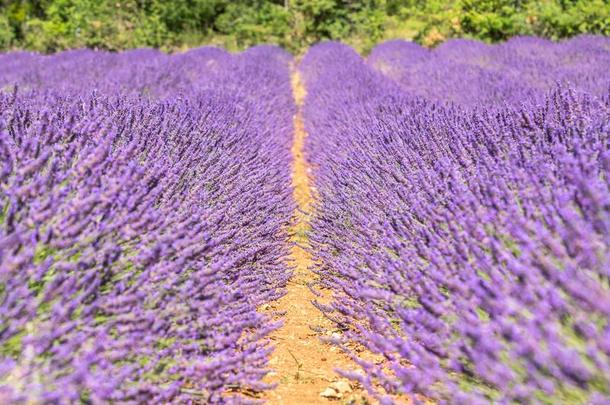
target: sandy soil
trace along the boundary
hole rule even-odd
[[[307,135],[304,130],[302,118],[299,112],[294,118],[295,132],[292,152],[294,159],[292,178],[294,189],[294,196],[299,209],[296,213],[297,221],[293,228],[294,240],[298,245],[292,249],[291,260],[296,267],[294,275],[287,287],[287,294],[279,300],[266,306],[262,310],[272,312],[276,311],[285,312],[283,318],[285,324],[270,337],[276,347],[270,361],[270,367],[273,371],[267,375],[265,381],[278,384],[277,388],[265,394],[264,399],[270,404],[323,404],[329,402],[345,404],[361,404],[372,403],[364,394],[361,388],[338,375],[334,369],[354,370],[358,367],[338,348],[322,341],[321,337],[338,333],[331,322],[311,303],[316,300],[323,302],[328,300],[328,292],[321,291],[323,297],[316,297],[309,287],[318,277],[308,268],[312,265],[311,255],[306,251],[309,216],[313,198],[310,171],[303,153],[304,142]],[[295,100],[300,108],[306,92],[296,71],[292,81]]]

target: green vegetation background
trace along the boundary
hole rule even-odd
[[[469,37],[491,42],[500,41],[515,35],[533,35],[556,39],[587,33],[610,35],[610,0],[454,0],[450,1],[392,0],[233,0],[177,0],[173,1],[151,0],[0,0],[0,50],[23,49],[51,52],[64,49],[86,47],[113,50],[140,47],[152,47],[173,51],[208,44],[220,45],[230,50],[239,50],[260,43],[274,43],[298,54],[315,42],[326,39],[340,39],[366,53],[377,42],[394,38],[407,38],[431,46],[451,37]]]

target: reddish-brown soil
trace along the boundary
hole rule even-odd
[[[266,306],[263,311],[283,313],[284,325],[272,334],[271,339],[276,348],[269,363],[272,371],[266,378],[266,382],[277,384],[277,388],[265,394],[265,398],[269,404],[323,404],[328,402],[360,404],[369,403],[361,388],[338,375],[334,369],[354,370],[358,367],[338,348],[320,339],[325,336],[330,337],[334,332],[333,325],[312,303],[315,299],[325,301],[324,297],[316,297],[309,287],[318,277],[309,269],[312,265],[312,257],[306,249],[309,224],[309,216],[312,208],[313,194],[310,172],[302,150],[306,136],[300,112],[294,118],[295,131],[292,152],[294,159],[292,177],[294,196],[299,208],[295,214],[297,220],[292,230],[293,240],[297,245],[292,248],[291,261],[295,268],[294,275],[288,284],[286,295],[279,300]],[[299,79],[298,72],[293,74],[293,90],[296,103],[300,106],[305,95],[305,89]],[[326,391],[326,396],[320,395]]]

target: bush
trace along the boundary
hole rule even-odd
[[[477,38],[492,41],[501,41],[518,34],[529,34],[528,28],[524,22],[524,18],[523,9],[520,5],[521,1],[507,0],[463,0],[460,4],[460,25],[464,33],[472,35]]]
[[[424,5],[419,11],[415,11],[416,4],[400,11],[403,15],[407,14],[412,18],[419,18],[424,21],[424,25],[415,36],[416,40],[424,45],[432,46],[450,37],[470,37],[489,42],[502,41],[516,35],[534,35],[556,40],[586,33],[610,35],[610,3],[600,0],[574,0],[570,1],[552,0],[541,1],[515,0],[459,0],[441,5],[433,1]]]
[[[14,36],[12,28],[8,20],[4,15],[0,15],[0,47],[4,49],[8,48],[11,46]]]
[[[291,43],[291,16],[285,8],[279,5],[267,2],[263,2],[260,7],[250,6],[244,7],[237,3],[227,5],[223,12],[216,18],[214,27],[219,32],[232,38],[236,48],[241,49],[246,48],[259,43],[267,42],[281,45],[285,47],[290,47]]]
[[[607,1],[599,0],[592,0],[590,1],[577,1],[573,3],[568,2],[568,7],[562,8],[558,3],[552,2],[533,3],[530,12],[532,16],[536,16],[532,20],[535,34],[555,39],[559,39],[576,35],[583,33],[594,33],[606,35],[610,35],[610,6]]]
[[[380,41],[393,38],[412,38],[425,45],[432,46],[451,37],[470,37],[490,42],[501,41],[515,35],[536,35],[554,39],[564,38],[583,33],[610,34],[610,3],[604,0],[452,0],[367,0],[363,1],[337,0],[181,0],[170,2],[159,0],[50,0],[42,1],[25,0],[0,2],[0,49],[15,47],[50,52],[68,48],[89,47],[113,50],[147,46],[170,50],[212,43],[234,50],[239,50],[261,43],[275,43],[293,52],[299,52],[314,43],[327,39],[342,40],[365,52]]]

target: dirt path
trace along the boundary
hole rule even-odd
[[[273,370],[264,381],[279,384],[276,389],[267,393],[265,397],[269,404],[322,404],[332,401],[343,403],[360,404],[367,403],[360,389],[339,376],[333,369],[356,369],[350,359],[337,348],[320,340],[322,333],[315,330],[324,330],[329,337],[333,332],[333,326],[311,302],[317,298],[308,286],[317,276],[308,269],[312,264],[311,255],[302,247],[308,244],[306,233],[309,227],[309,214],[313,199],[309,171],[303,150],[306,135],[300,112],[294,117],[295,131],[292,153],[294,158],[292,178],[294,189],[294,196],[299,209],[296,213],[297,221],[293,229],[294,241],[299,245],[292,249],[291,259],[296,267],[294,275],[287,287],[287,294],[276,302],[269,304],[266,310],[285,312],[283,317],[285,324],[270,336],[276,347],[270,361],[270,366]],[[298,73],[294,72],[292,83],[295,100],[300,109],[305,93],[305,89],[300,81]]]

